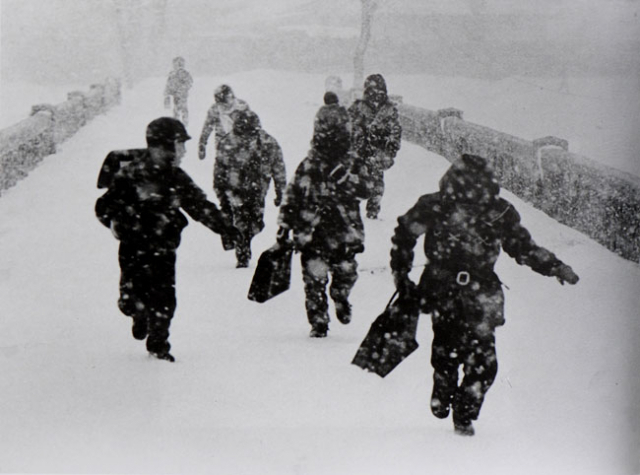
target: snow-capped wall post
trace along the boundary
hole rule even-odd
[[[53,111],[45,106],[37,106],[30,117],[10,127],[0,130],[0,191],[10,188],[23,178],[41,161],[44,156],[55,153],[55,143],[53,139]]]
[[[484,156],[492,162],[497,178],[502,186],[558,221],[584,233],[614,252],[629,260],[640,262],[640,178],[612,168],[585,157],[568,152],[569,145],[566,140],[551,136],[530,141],[462,120],[462,112],[455,109],[443,109],[436,112],[403,104],[398,105],[403,131],[403,139],[417,144],[452,161],[463,152]]]
[[[120,102],[120,84],[118,80],[109,79],[103,84],[93,84],[88,93],[77,91],[68,93],[66,101],[57,105],[41,104],[33,106],[30,117],[10,127],[0,130],[0,192],[9,188],[25,177],[45,156],[56,153],[56,147],[73,135],[89,121],[97,115],[105,113],[108,109]]]

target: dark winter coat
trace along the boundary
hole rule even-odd
[[[296,248],[301,251],[321,254],[326,253],[342,256],[350,256],[364,251],[364,228],[360,213],[359,200],[369,198],[370,186],[366,167],[355,163],[358,159],[351,154],[343,152],[342,156],[332,157],[312,149],[298,167],[292,181],[287,188],[279,219],[280,226],[292,230]]]
[[[367,89],[365,98],[355,101],[348,110],[352,125],[352,148],[361,157],[366,159],[371,167],[384,171],[393,165],[395,157],[401,146],[402,128],[400,124],[397,108],[384,93]],[[368,94],[380,96],[373,100],[369,98]]]
[[[406,279],[413,262],[415,245],[419,237],[424,235],[424,252],[427,262],[418,287],[422,308],[425,313],[451,305],[451,299],[459,299],[464,309],[463,317],[483,320],[469,323],[486,324],[487,331],[504,322],[501,284],[493,269],[502,248],[521,265],[526,265],[542,275],[551,276],[562,263],[553,253],[535,244],[530,234],[520,223],[520,215],[510,202],[498,196],[499,188],[492,175],[479,167],[475,169],[474,159],[480,157],[462,156],[467,165],[460,168],[454,164],[445,174],[440,182],[440,191],[420,197],[418,201],[407,213],[400,217],[392,240],[391,267],[397,282]]]
[[[286,172],[281,149],[276,140],[261,128],[256,134],[241,134],[233,132],[224,137],[218,146],[214,169],[214,190],[223,208],[239,206],[248,201],[264,204],[265,198],[272,178],[274,182],[276,196],[282,196],[286,183]]]
[[[186,99],[191,88],[193,84],[193,80],[191,74],[183,68],[181,68],[170,71],[166,84],[164,94],[165,96],[172,96],[179,99]]]
[[[97,200],[95,210],[98,218],[102,224],[111,229],[120,241],[146,248],[175,249],[179,246],[182,229],[188,225],[188,221],[180,209],[218,234],[228,233],[229,228],[222,214],[215,205],[207,200],[205,194],[182,169],[173,166],[159,167],[153,165],[149,158],[149,151],[136,151],[133,161],[119,170],[115,175],[106,193]]]

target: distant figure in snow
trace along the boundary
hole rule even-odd
[[[397,107],[389,100],[385,81],[381,74],[372,74],[365,79],[363,98],[355,101],[349,108],[349,113],[352,123],[352,146],[354,150],[368,165],[374,185],[372,193],[366,204],[366,216],[371,219],[377,219],[381,206],[381,202],[384,191],[384,172],[394,164],[394,160],[401,145],[402,128],[400,124]]]
[[[328,93],[333,93],[339,98],[339,102],[346,107],[352,102],[352,90],[345,90],[343,86],[342,79],[338,76],[328,76],[325,81],[325,91]]]
[[[167,80],[164,92],[164,100],[165,108],[169,108],[173,99],[173,117],[182,121],[186,127],[189,121],[188,104],[188,95],[193,83],[192,75],[185,69],[185,59],[179,56],[173,59],[173,69],[170,73]]]
[[[181,209],[195,220],[200,222],[232,243],[239,239],[238,231],[229,224],[214,203],[207,201],[205,194],[179,166],[185,151],[185,141],[190,138],[181,122],[173,118],[163,117],[153,121],[147,126],[146,137],[148,148],[133,150],[128,153],[109,153],[99,179],[99,186],[109,188],[96,202],[95,210],[99,221],[109,229],[120,242],[119,261],[121,270],[119,308],[122,313],[133,319],[132,334],[135,339],[146,340],[146,349],[158,359],[174,361],[174,357],[170,354],[169,329],[176,307],[175,282],[176,251],[180,243],[181,233],[188,222]]]
[[[500,280],[494,271],[494,266],[502,248],[520,264],[529,266],[536,272],[546,276],[554,276],[562,283],[576,284],[579,279],[570,266],[566,265],[551,252],[535,244],[528,231],[520,223],[520,216],[512,204],[499,196],[500,189],[486,160],[482,157],[464,154],[454,162],[441,179],[439,192],[423,195],[407,213],[399,217],[393,238],[390,263],[396,286],[400,294],[419,302],[421,311],[432,315],[433,335],[431,362],[434,369],[431,409],[436,418],[447,418],[452,407],[454,430],[460,435],[474,435],[472,421],[477,419],[484,399],[497,374],[497,360],[495,348],[495,328],[504,324],[504,298]],[[427,263],[417,286],[409,278],[416,242],[424,234],[424,251]],[[459,383],[458,370],[461,365],[465,371]]]
[[[275,188],[275,205],[280,206],[286,182],[286,172],[281,149],[277,141],[262,128],[259,118],[253,111],[243,109],[236,112],[232,130],[222,138],[218,145],[214,169],[214,190],[219,200],[222,211],[241,233],[242,238],[235,246],[238,269],[248,267],[251,257],[251,241],[264,227],[264,218],[265,198],[272,178]]]
[[[369,197],[370,187],[367,168],[350,150],[350,124],[346,109],[335,102],[321,107],[315,118],[312,147],[307,156],[297,167],[293,180],[286,189],[284,202],[280,209],[278,239],[280,244],[288,240],[289,230],[293,235],[294,249],[301,254],[301,262],[306,299],[305,303],[308,321],[311,325],[311,337],[326,337],[329,325],[328,306],[326,288],[330,273],[332,278],[329,294],[334,302],[337,318],[343,325],[351,321],[351,306],[348,299],[357,278],[356,254],[364,252],[364,228],[360,214],[360,200]]]
[[[214,92],[215,103],[209,108],[200,137],[199,142],[198,155],[201,160],[205,159],[208,139],[213,131],[216,148],[224,136],[231,132],[237,112],[249,109],[248,105],[244,100],[236,98],[234,93],[230,86],[223,84],[216,88]]]

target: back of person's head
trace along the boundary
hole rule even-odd
[[[252,137],[258,134],[261,128],[260,119],[256,113],[249,109],[242,110],[239,110],[234,114],[233,131],[236,135],[248,137]]]
[[[387,94],[387,87],[386,82],[384,78],[381,74],[377,73],[376,74],[372,74],[367,77],[364,82],[364,89],[370,87],[374,87],[379,90]]]
[[[219,104],[229,104],[234,100],[235,96],[231,87],[226,84],[222,84],[215,89],[214,94],[215,102]]]
[[[323,101],[325,105],[337,104],[339,103],[339,99],[338,95],[334,92],[330,91],[328,91],[324,94]]]
[[[148,148],[161,148],[170,151],[175,151],[175,141],[182,142],[191,139],[181,121],[171,117],[161,117],[149,123],[146,130],[146,140]]]
[[[440,192],[443,200],[449,202],[458,202],[482,206],[491,204],[498,198],[500,187],[494,175],[492,167],[486,159],[480,156],[468,154],[463,154],[460,158],[456,159],[440,180]]]
[[[347,110],[335,102],[334,104],[322,106],[317,113],[314,122],[314,127],[312,145],[314,149],[322,153],[338,154],[338,155],[346,153],[350,147],[351,124]]]
[[[185,64],[185,60],[182,56],[178,56],[173,59],[173,65],[175,69],[177,69],[184,68]]]

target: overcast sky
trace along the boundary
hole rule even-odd
[[[114,4],[124,5],[139,20],[154,0],[0,0],[1,29],[0,44],[3,78],[8,70],[19,69],[26,64],[28,73],[32,74],[39,68],[46,69],[48,62],[55,62],[61,67],[80,67],[83,72],[104,67],[116,68],[120,60],[116,48],[118,33]],[[413,22],[422,15],[446,14],[480,18],[484,15],[514,15],[522,19],[544,17],[526,31],[513,27],[514,41],[525,39],[536,42],[536,36],[552,42],[572,40],[585,45],[609,44],[614,48],[621,44],[621,50],[636,51],[640,34],[638,16],[640,0],[538,0],[534,2],[519,0],[381,0],[374,27],[374,38],[389,34],[400,38],[404,33],[394,22],[385,26],[384,17],[400,13],[407,14]],[[260,35],[268,26],[283,31],[302,30],[311,35],[323,35],[352,39],[358,36],[360,24],[360,0],[207,0],[167,0],[167,28],[178,32],[184,40],[194,36],[239,35]],[[638,54],[631,54],[629,61],[638,62]],[[421,41],[409,35],[406,42]],[[439,33],[448,31],[446,22]],[[604,48],[600,55],[610,55]],[[69,65],[63,65],[68,57]]]

